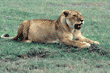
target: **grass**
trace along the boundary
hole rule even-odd
[[[102,6],[92,7],[70,6],[68,5],[75,4],[79,4],[98,3],[99,0],[88,0],[90,1],[82,0],[72,0],[68,1],[64,0],[49,1],[39,0],[32,1],[20,0],[16,2],[17,1],[11,0],[13,1],[0,1],[0,28],[0,35],[7,33],[11,36],[16,36],[18,27],[23,20],[42,19],[54,19],[56,20],[63,10],[67,9],[68,10],[76,10],[80,12],[83,16],[85,23],[82,27],[82,35],[93,40],[100,42],[100,45],[93,45],[88,49],[84,48],[82,49],[78,49],[68,46],[64,45],[52,44],[43,44],[39,42],[37,43],[22,43],[14,41],[4,39],[0,39],[0,73],[4,73],[8,72],[15,73],[15,72],[20,73],[37,73],[35,72],[42,73],[40,72],[47,73],[59,73],[57,72],[64,73],[105,73],[110,72],[110,47],[109,49],[110,41],[109,43],[110,37],[109,33],[110,34],[109,30],[110,24],[109,26],[110,18],[110,12],[109,12],[105,10],[110,8],[110,6],[106,7]],[[106,0],[105,3],[109,3],[109,0]],[[105,1],[101,0],[100,2],[104,2]]]

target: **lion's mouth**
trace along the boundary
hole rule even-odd
[[[81,25],[83,24],[76,24],[75,23],[74,28],[79,30],[80,28],[81,30]]]

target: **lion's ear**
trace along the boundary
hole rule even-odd
[[[69,13],[69,11],[68,10],[64,10],[63,9],[62,14],[66,16],[64,17],[67,17]]]

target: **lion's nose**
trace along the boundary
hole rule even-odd
[[[82,22],[83,22],[83,20],[79,20]]]

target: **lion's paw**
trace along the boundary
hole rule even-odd
[[[92,45],[91,44],[84,42],[82,43],[86,43],[85,44],[83,48],[88,48]]]
[[[94,41],[94,45],[95,43],[96,45],[100,43],[96,41]]]

